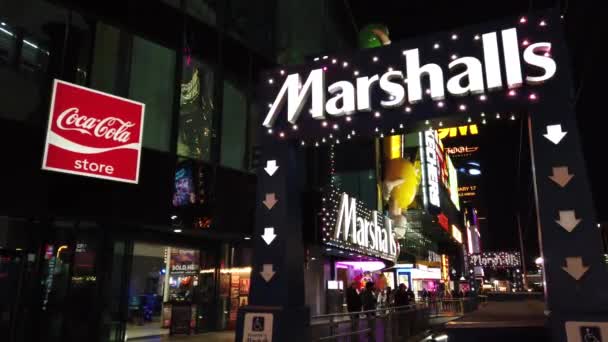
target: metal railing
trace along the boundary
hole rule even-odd
[[[458,299],[443,299],[427,302],[429,309],[429,315],[432,317],[446,317],[461,316],[478,308],[478,300],[475,298],[460,298]]]
[[[369,341],[402,341],[425,331],[429,326],[429,318],[434,317],[457,317],[477,309],[478,301],[474,298],[462,298],[431,301],[423,301],[411,305],[396,307],[387,307],[379,309],[357,312],[328,314],[311,317],[311,331],[312,341],[333,341],[346,342]]]
[[[341,313],[313,316],[311,320],[311,333],[313,341],[338,341],[342,342],[371,341],[400,341],[424,331],[428,327],[429,315],[429,309],[425,302],[406,306],[381,308],[381,309],[347,313]]]

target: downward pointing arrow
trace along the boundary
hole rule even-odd
[[[576,219],[575,212],[574,210],[568,210],[564,211],[559,211],[559,220],[555,221],[562,227],[569,232],[573,232],[572,231],[581,221],[581,219]]]
[[[586,273],[589,267],[583,265],[582,257],[566,257],[566,266],[561,268],[565,271],[576,280],[580,280],[582,276]]]
[[[557,145],[563,138],[567,133],[568,132],[563,132],[562,129],[561,124],[556,124],[558,125],[548,125],[547,128],[547,133],[543,136],[552,142]]]
[[[277,171],[279,167],[276,164],[276,160],[268,160],[264,169],[267,173],[269,176],[273,176],[276,171]]]
[[[272,279],[275,274],[275,273],[273,270],[273,265],[271,264],[263,264],[263,271],[259,273],[265,281],[268,282]]]
[[[269,210],[273,208],[273,206],[279,201],[275,199],[277,198],[276,197],[275,193],[267,193],[265,196],[265,201],[264,199],[263,203]]]
[[[557,167],[553,167],[553,175],[549,176],[549,178],[559,185],[561,188],[565,187],[574,176],[573,174],[569,174],[568,169],[568,167],[564,166],[561,166]]]
[[[274,232],[274,228],[272,227],[266,227],[268,228],[264,228],[264,234],[262,235],[261,236],[264,241],[265,241],[267,245],[270,245],[277,235]]]

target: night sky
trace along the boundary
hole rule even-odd
[[[564,28],[572,62],[574,84],[572,95],[583,142],[583,150],[587,165],[597,212],[595,220],[608,220],[608,178],[603,173],[603,149],[599,145],[608,122],[602,108],[604,95],[600,93],[606,68],[598,54],[603,45],[594,42],[607,31],[600,25],[600,11],[594,9],[592,1],[553,1],[545,0],[529,1],[517,0],[497,2],[479,1],[433,1],[415,2],[379,0],[372,3],[349,0],[347,5],[351,8],[353,32],[370,23],[382,23],[389,27],[391,41],[397,41],[438,31],[455,30],[463,26],[485,22],[496,18],[521,15],[531,10],[558,7],[564,15]],[[506,124],[489,124],[480,138],[484,147],[483,168],[484,199],[488,210],[487,232],[482,231],[483,237],[482,241],[484,250],[515,249],[519,247],[515,214],[520,212],[528,262],[538,255],[538,242],[531,188],[529,154],[524,130],[521,160],[521,178],[517,177],[520,131],[519,120]]]

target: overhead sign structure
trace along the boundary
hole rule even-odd
[[[54,81],[42,169],[65,173],[130,183],[138,183],[142,141],[143,137],[144,104],[134,101],[59,80]]]
[[[267,110],[260,127],[261,157],[267,162],[258,169],[258,199],[255,236],[264,236],[266,228],[272,227],[276,236],[270,245],[263,238],[255,239],[253,266],[260,275],[252,278],[249,306],[240,311],[237,339],[241,339],[246,327],[243,313],[265,311],[274,314],[273,339],[278,340],[309,341],[309,315],[304,302],[304,247],[302,241],[303,222],[301,201],[303,170],[307,169],[301,148],[330,147],[364,137],[381,137],[415,131],[430,144],[439,140],[427,133],[441,125],[441,119],[463,116],[454,126],[459,127],[486,120],[485,113],[517,113],[527,119],[537,213],[550,325],[554,336],[566,337],[566,322],[579,317],[590,317],[605,321],[598,313],[607,311],[608,299],[604,294],[608,277],[598,230],[593,224],[595,216],[577,129],[571,94],[572,84],[560,16],[553,10],[461,29],[456,32],[445,32],[346,55],[337,54],[321,56],[304,65],[284,67],[264,72],[257,96],[260,108]],[[336,221],[326,226],[327,239],[344,238],[347,220],[349,225],[346,236],[353,249],[377,247],[367,251],[392,254],[394,250],[380,227],[380,239],[372,213],[356,213],[353,225],[350,195],[338,236],[335,231]],[[447,177],[430,151],[421,151],[424,188],[425,204],[438,204],[435,188]],[[480,236],[476,227],[466,224],[470,252],[477,249],[470,242]],[[270,210],[263,202],[268,193],[281,201]],[[343,191],[335,188],[335,207],[339,209]],[[461,187],[461,196],[473,195],[477,189]],[[505,264],[522,263],[518,257]],[[577,175],[567,181],[567,175]],[[494,264],[503,264],[500,258]]]

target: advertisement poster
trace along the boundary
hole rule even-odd
[[[223,297],[228,297],[230,294],[230,283],[231,275],[228,273],[220,273],[220,296]]]
[[[174,191],[173,204],[175,207],[179,207],[188,205],[196,203],[196,196],[193,182],[194,184],[192,173],[192,168],[187,164],[180,167],[176,170],[175,177],[175,187]]]
[[[54,81],[42,169],[84,176],[138,184],[142,139],[143,141],[144,104],[59,80]]]
[[[241,278],[240,281],[240,288],[239,292],[241,296],[250,294],[249,293],[250,282],[250,278]]]
[[[172,248],[170,258],[170,271],[172,275],[194,275],[198,274],[199,268],[199,250]]]
[[[231,302],[230,316],[229,321],[236,321],[239,305],[239,296],[240,276],[237,274],[232,274],[230,293],[230,304]]]

